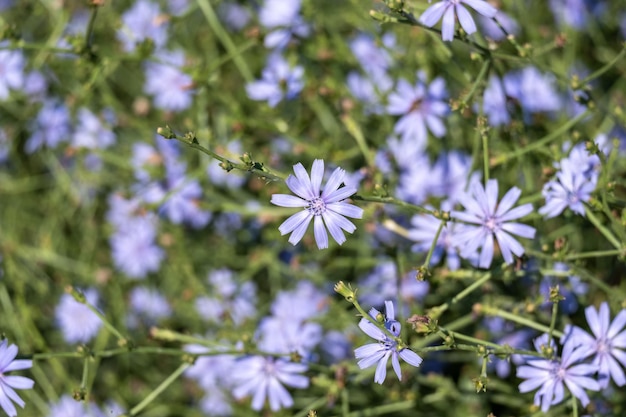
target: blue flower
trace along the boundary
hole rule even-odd
[[[139,0],[128,10],[122,16],[122,27],[118,29],[117,36],[120,41],[122,41],[125,51],[130,52],[134,51],[137,44],[145,41],[149,39],[153,41],[154,45],[158,49],[164,46],[167,40],[167,34],[168,20],[163,16],[158,4],[145,0]]]
[[[403,139],[416,142],[417,146],[424,147],[427,139],[427,129],[436,137],[441,137],[447,132],[441,118],[448,113],[449,108],[446,102],[447,94],[445,82],[442,78],[436,78],[427,86],[424,73],[420,72],[417,75],[418,81],[413,87],[404,79],[399,80],[395,90],[389,96],[387,110],[388,114],[402,116],[395,125],[394,131],[401,135]]]
[[[24,57],[21,51],[0,50],[0,100],[6,100],[10,94],[10,90],[20,90],[24,85],[24,66],[25,62]]]
[[[78,112],[78,125],[72,137],[72,144],[77,147],[81,147],[91,149],[104,149],[114,144],[116,140],[116,136],[111,129],[108,122],[104,122],[87,108],[81,108]]]
[[[360,359],[358,365],[361,369],[365,369],[377,364],[374,381],[382,385],[386,377],[386,370],[389,357],[391,357],[393,368],[399,380],[401,380],[401,370],[398,357],[401,358],[412,366],[419,367],[423,359],[406,347],[399,348],[397,342],[366,318],[362,318],[358,326],[369,336],[378,341],[378,343],[367,344],[356,349],[355,354],[356,359]],[[385,328],[396,337],[400,336],[401,327],[400,323],[395,320],[394,304],[390,301],[385,301],[386,314],[384,322]],[[369,313],[374,321],[381,313],[372,307]]]
[[[70,135],[70,114],[68,108],[62,103],[55,99],[51,99],[46,101],[40,110],[32,127],[33,133],[24,146],[27,153],[32,153],[39,149],[41,146],[46,145],[51,148],[55,147],[60,143],[69,139]]]
[[[265,47],[271,49],[284,49],[295,35],[300,38],[305,38],[309,36],[310,32],[310,27],[302,18],[299,14],[301,6],[301,0],[265,0],[264,4],[259,13],[259,20],[262,26],[272,30],[264,39]]]
[[[455,22],[457,17],[463,29],[467,34],[471,34],[475,32],[477,28],[471,15],[465,7],[466,5],[472,8],[485,17],[494,18],[498,10],[483,0],[442,0],[428,8],[419,18],[420,23],[428,27],[433,27],[443,16],[442,27],[442,39],[445,41],[452,41],[454,37]]]
[[[596,186],[595,180],[591,180],[583,173],[576,171],[580,168],[574,166],[566,160],[563,160],[561,164],[561,170],[556,173],[557,179],[547,182],[542,189],[542,193],[547,203],[539,209],[539,213],[548,218],[556,217],[560,214],[567,208],[582,216],[585,216],[585,207],[583,203],[589,201]]]
[[[537,406],[541,405],[541,410],[545,413],[550,407],[564,400],[565,385],[575,397],[581,400],[582,405],[585,406],[590,402],[585,390],[599,391],[600,386],[596,380],[590,377],[597,371],[597,366],[579,362],[586,358],[589,354],[587,350],[579,347],[575,337],[569,337],[564,344],[561,359],[541,359],[533,357],[527,360],[526,365],[517,368],[517,377],[526,380],[519,385],[519,392],[524,393],[538,389],[534,397],[534,404]],[[534,341],[537,351],[542,352],[546,347],[549,335],[545,334]]]
[[[88,416],[91,417],[101,416],[102,412],[95,404],[91,403],[86,404],[83,402],[78,401],[67,395],[63,395],[58,402],[50,406],[50,410],[47,417],[84,417]]]
[[[488,268],[491,264],[494,252],[494,235],[497,240],[505,262],[509,264],[513,262],[513,254],[520,256],[524,253],[524,249],[518,241],[513,238],[512,234],[531,239],[535,237],[535,228],[522,224],[509,221],[520,218],[532,212],[533,208],[530,203],[514,208],[513,206],[521,195],[521,190],[513,186],[504,196],[498,205],[498,181],[491,178],[484,189],[480,181],[474,181],[470,187],[470,193],[465,193],[461,195],[458,201],[464,206],[466,211],[452,211],[452,217],[471,224],[466,225],[456,234],[457,246],[461,248],[461,256],[466,258],[473,256],[477,250],[481,248],[478,266]]]
[[[284,99],[294,99],[304,87],[303,77],[304,69],[300,66],[292,67],[285,61],[283,57],[277,54],[273,54],[268,59],[267,67],[262,71],[262,79],[247,84],[245,89],[250,99],[260,101],[267,101],[270,107],[275,107],[278,103]]]
[[[310,177],[301,163],[294,165],[295,177],[291,175],[287,178],[286,183],[289,188],[298,197],[282,194],[274,194],[271,199],[271,203],[283,207],[301,207],[305,209],[289,217],[279,228],[281,235],[292,233],[288,241],[294,245],[301,240],[312,219],[314,219],[314,234],[319,249],[324,249],[328,247],[328,237],[326,227],[337,243],[341,245],[346,239],[342,230],[352,234],[357,227],[343,216],[361,219],[363,213],[362,209],[351,204],[345,203],[345,199],[356,193],[356,188],[346,187],[339,188],[344,180],[345,172],[342,168],[335,168],[322,192],[321,185],[324,173],[324,160],[314,160]]]
[[[235,386],[232,392],[235,398],[241,399],[247,396],[252,396],[252,409],[260,411],[268,398],[271,411],[277,411],[282,408],[291,407],[293,403],[293,399],[283,385],[303,389],[308,387],[309,381],[307,377],[301,374],[307,370],[306,364],[295,363],[279,358],[260,356],[249,356],[236,361],[230,373]]]
[[[506,95],[517,100],[525,113],[555,112],[562,109],[562,101],[556,89],[556,78],[551,74],[542,74],[536,67],[526,67],[524,69],[505,75],[503,82]]]
[[[56,320],[61,329],[65,341],[71,344],[78,343],[85,343],[95,337],[102,325],[101,319],[85,305],[78,302],[71,294],[63,294],[55,311]],[[88,303],[96,307],[98,301],[98,292],[93,288],[85,291],[84,295]]]
[[[626,386],[626,377],[622,367],[626,367],[626,329],[626,310],[620,311],[613,321],[610,320],[610,311],[607,303],[603,302],[597,311],[593,306],[586,307],[585,314],[589,327],[594,335],[592,335],[578,327],[573,326],[571,337],[580,344],[580,349],[586,350],[593,358],[592,365],[598,366],[599,382],[601,388],[607,388],[611,379],[619,386]]]
[[[149,325],[155,325],[160,319],[165,318],[170,316],[172,312],[171,308],[166,298],[157,290],[141,287],[135,287],[130,293],[129,302],[132,312],[128,319],[129,323],[134,326],[142,321]]]
[[[507,125],[510,121],[510,117],[507,103],[507,99],[502,82],[499,77],[492,75],[489,79],[488,84],[484,91],[483,100],[483,112],[487,115],[490,125],[495,127],[496,126]]]
[[[161,262],[166,257],[163,249],[156,245],[157,232],[155,219],[152,216],[142,217],[137,216],[127,222],[125,227],[115,232],[110,238],[110,243],[112,250],[113,264],[131,278],[140,279],[145,278],[148,273],[159,271]]]
[[[34,381],[29,378],[21,376],[12,376],[5,373],[18,370],[28,369],[32,367],[32,360],[16,360],[18,349],[16,345],[9,345],[5,338],[0,344],[0,406],[9,417],[13,417],[17,416],[17,411],[13,403],[14,402],[22,408],[24,407],[25,403],[17,394],[13,389],[32,389],[34,385]]]
[[[168,111],[179,111],[187,109],[192,103],[194,93],[192,77],[180,70],[185,65],[185,57],[183,51],[176,51],[170,52],[162,51],[157,55],[161,62],[148,62],[146,65],[146,81],[144,87],[144,92],[154,96],[154,104],[157,108]]]
[[[412,227],[408,232],[408,238],[417,243],[412,246],[411,251],[418,253],[428,253],[442,221],[429,214],[420,214],[412,217],[411,221]],[[458,248],[456,244],[455,233],[459,229],[458,224],[452,223],[448,223],[443,228],[440,233],[431,257],[430,266],[436,265],[442,260],[444,253],[447,258],[447,265],[449,269],[453,271],[460,268],[460,259],[458,253]]]

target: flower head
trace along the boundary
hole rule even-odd
[[[416,353],[405,347],[400,348],[397,342],[366,318],[362,318],[358,326],[369,336],[377,340],[378,343],[367,344],[356,349],[355,354],[356,359],[360,359],[358,365],[361,369],[365,369],[377,364],[374,381],[382,385],[386,377],[386,369],[389,357],[391,357],[393,368],[399,380],[401,380],[401,371],[398,356],[408,363],[416,367],[420,366],[422,359]],[[401,324],[395,318],[394,304],[390,301],[385,301],[386,314],[384,320],[385,328],[393,335],[397,338],[401,330]],[[369,313],[374,320],[381,314],[378,310],[372,308]]]
[[[19,370],[28,369],[32,367],[32,360],[15,360],[18,352],[17,346],[12,344],[10,346],[5,338],[0,344],[0,406],[9,417],[13,417],[17,416],[17,411],[13,403],[15,403],[23,408],[25,403],[17,394],[13,389],[31,389],[35,382],[29,378],[18,376],[12,376],[6,375],[7,372]]]
[[[304,71],[303,67],[299,66],[291,67],[283,57],[277,54],[273,54],[268,59],[267,67],[262,71],[262,79],[252,82],[246,85],[246,91],[250,99],[260,101],[267,101],[270,107],[274,107],[284,98],[289,100],[296,97],[303,88],[304,84],[303,79]]]
[[[478,265],[483,268],[488,268],[493,260],[495,236],[505,261],[508,265],[513,262],[513,254],[520,256],[524,253],[524,249],[518,241],[511,236],[512,234],[531,239],[535,236],[536,229],[530,226],[509,221],[525,216],[534,210],[530,203],[512,208],[521,195],[521,190],[516,187],[511,188],[498,204],[498,181],[493,179],[488,181],[484,188],[479,181],[474,181],[470,187],[470,193],[464,194],[459,198],[459,202],[465,207],[466,211],[452,211],[453,218],[470,223],[462,228],[456,236],[458,240],[457,245],[461,248],[461,256],[465,258],[473,256],[479,247],[481,250]]]
[[[526,380],[519,385],[519,392],[525,393],[539,388],[534,397],[534,404],[537,406],[541,405],[541,410],[546,413],[551,406],[560,403],[564,398],[564,385],[577,398],[581,400],[582,405],[586,406],[590,401],[584,389],[597,391],[601,388],[596,380],[590,377],[598,369],[595,365],[579,363],[589,355],[585,348],[580,348],[575,337],[569,337],[563,347],[561,359],[542,359],[534,358],[528,360],[526,365],[518,367],[517,376]],[[548,335],[544,335],[535,340],[535,347],[540,353],[547,343]]]
[[[604,301],[597,310],[592,306],[587,307],[584,312],[593,335],[576,326],[572,328],[572,338],[578,340],[581,349],[586,349],[593,357],[592,364],[598,367],[600,388],[607,388],[611,379],[619,386],[626,385],[626,377],[622,368],[626,366],[626,329],[626,310],[622,310],[611,323],[609,305]]]
[[[294,165],[295,177],[291,175],[287,178],[286,183],[290,190],[298,196],[276,194],[272,196],[271,203],[283,207],[301,207],[305,209],[288,218],[279,228],[282,235],[292,233],[288,241],[294,245],[301,240],[312,219],[314,219],[314,234],[319,249],[324,249],[328,247],[328,241],[327,228],[334,240],[340,245],[346,241],[343,231],[352,233],[357,229],[355,225],[344,217],[361,218],[363,213],[362,209],[346,202],[345,199],[357,192],[356,188],[346,186],[340,188],[346,174],[342,168],[335,168],[323,190],[320,189],[324,173],[324,160],[315,160],[313,164],[310,177],[301,163]]]
[[[485,17],[494,18],[498,10],[483,0],[443,0],[431,6],[420,16],[419,21],[426,26],[433,27],[443,16],[442,27],[442,39],[445,41],[452,41],[454,37],[454,32],[455,22],[457,18],[463,29],[467,34],[471,34],[475,32],[477,28],[471,15],[465,7],[466,5],[473,9]]]

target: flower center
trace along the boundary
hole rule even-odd
[[[309,201],[309,205],[306,208],[310,214],[314,215],[315,216],[319,216],[323,214],[326,210],[326,204],[321,197],[317,197]]]
[[[600,354],[605,354],[609,352],[611,348],[610,342],[603,338],[598,340],[597,339],[596,346],[597,352],[600,356]]]
[[[485,220],[484,225],[487,228],[492,232],[496,232],[499,228],[499,224],[494,216],[490,216]]]

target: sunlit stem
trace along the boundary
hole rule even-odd
[[[475,290],[479,288],[484,284],[491,279],[492,275],[491,272],[487,272],[480,278],[474,282],[450,300],[450,302],[447,302],[437,307],[433,307],[431,310],[432,314],[432,318],[437,318],[446,311],[453,305],[457,303],[463,299]]]
[[[154,390],[147,396],[138,404],[130,410],[129,415],[131,417],[136,415],[140,412],[155,399],[177,379],[185,370],[192,365],[189,363],[183,363],[166,379]]]
[[[585,212],[587,217],[590,221],[605,237],[615,248],[619,250],[624,250],[621,244],[619,241],[608,228],[605,227],[601,222],[595,215],[592,210],[585,206]]]
[[[497,316],[505,319],[519,324],[539,331],[545,333],[550,333],[550,327],[537,323],[534,321],[517,315],[497,308],[486,305],[481,305],[480,310],[485,314],[489,316]],[[564,336],[562,332],[557,330],[553,330],[552,334],[560,338]]]

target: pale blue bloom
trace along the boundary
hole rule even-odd
[[[411,222],[412,227],[408,231],[408,238],[417,243],[412,246],[411,251],[418,253],[428,253],[431,248],[436,235],[442,221],[429,214],[420,214],[412,217]],[[437,265],[442,259],[445,253],[447,261],[447,267],[453,271],[460,268],[460,263],[459,250],[456,244],[456,233],[460,225],[452,222],[445,225],[440,233],[434,248],[430,262],[430,266]]]
[[[77,302],[71,294],[63,294],[55,311],[55,316],[64,338],[66,342],[71,344],[78,343],[86,343],[96,336],[102,325],[101,319],[84,304]],[[84,295],[88,303],[95,307],[98,303],[98,293],[96,289],[91,288],[84,291]]]
[[[377,46],[372,36],[368,34],[358,34],[350,43],[350,49],[361,65],[364,71],[374,80],[378,81],[378,77],[383,77],[388,78],[387,72],[393,62],[391,57],[386,49],[381,47]]]
[[[288,354],[296,352],[306,361],[310,360],[313,351],[322,339],[323,333],[323,328],[319,323],[298,321],[290,318],[286,318],[270,316],[262,320],[257,329],[257,346],[261,351],[276,354]]]
[[[359,324],[360,329],[378,342],[364,345],[355,350],[355,357],[359,360],[358,364],[359,368],[364,369],[377,365],[374,380],[377,383],[382,384],[386,377],[386,370],[388,361],[391,356],[392,366],[399,380],[403,379],[398,356],[412,366],[419,367],[423,359],[414,352],[406,347],[399,349],[397,342],[366,318],[362,318]],[[400,336],[401,326],[400,322],[396,321],[393,303],[390,301],[385,301],[386,314],[384,321],[385,328],[396,337]],[[373,307],[369,312],[372,319],[376,320],[381,313]]]
[[[235,361],[230,374],[234,385],[232,393],[235,398],[240,400],[247,396],[252,396],[251,409],[258,411],[262,409],[267,399],[271,410],[275,412],[282,408],[290,408],[293,404],[293,398],[282,384],[295,388],[303,389],[309,387],[309,379],[302,374],[307,371],[307,365],[300,363],[294,363],[285,359],[261,356],[256,355],[242,358]]]
[[[78,124],[72,136],[72,144],[77,147],[92,149],[103,149],[112,146],[116,140],[116,135],[111,129],[108,122],[103,120],[94,114],[88,108],[81,108],[78,112]]]
[[[183,51],[162,51],[156,55],[160,62],[149,62],[145,64],[146,76],[146,81],[144,85],[144,93],[154,96],[154,106],[162,110],[178,112],[186,109],[192,104],[195,91],[192,77],[181,70],[185,64],[185,57]]]
[[[270,107],[275,107],[278,103],[284,99],[290,100],[296,97],[304,87],[303,74],[304,76],[304,68],[300,66],[291,67],[281,55],[273,54],[268,58],[267,67],[263,70],[261,79],[247,84],[246,91],[250,99],[260,101],[267,101]]]
[[[249,22],[251,18],[251,14],[249,10],[242,5],[232,2],[222,2],[218,8],[218,13],[225,25],[230,29],[234,31],[242,30]]]
[[[560,165],[561,169],[556,174],[556,179],[550,181],[545,184],[542,190],[542,194],[546,200],[546,204],[539,209],[539,213],[543,215],[547,218],[555,217],[559,215],[567,208],[584,217],[585,215],[585,207],[583,203],[589,201],[592,193],[596,187],[595,178],[591,179],[587,177],[584,173],[578,171],[579,167],[575,167],[567,160],[563,160]]]
[[[202,296],[196,299],[195,303],[196,309],[201,316],[206,320],[218,323],[224,321],[228,316],[236,326],[240,325],[246,320],[255,316],[256,312],[256,285],[252,282],[248,281],[241,283],[236,282],[236,277],[234,272],[225,268],[211,271],[208,276],[208,281],[210,285],[210,292],[211,296]]]
[[[505,75],[503,82],[505,92],[507,96],[516,99],[519,103],[525,114],[530,113],[555,112],[562,109],[562,101],[556,87],[556,79],[553,74],[544,74],[534,67],[527,67],[525,68]]]
[[[232,170],[228,172],[221,167],[219,161],[213,159],[209,161],[206,172],[209,180],[215,185],[233,189],[238,189],[242,187],[247,180],[246,176],[240,174],[240,172],[236,170]],[[218,149],[218,152],[222,155],[228,157],[232,156],[236,159],[243,154],[243,146],[239,139],[228,141],[225,151]]]
[[[21,90],[24,85],[24,75],[25,60],[21,51],[17,50],[0,50],[0,100],[5,100],[9,97],[11,90]]]
[[[25,403],[14,390],[17,389],[32,389],[34,385],[34,381],[27,377],[11,375],[7,375],[8,372],[32,368],[32,360],[16,360],[18,349],[16,345],[8,344],[8,340],[4,339],[0,344],[0,406],[9,417],[13,417],[17,416],[17,411],[13,402],[22,408],[24,408]]]
[[[507,14],[499,10],[493,18],[489,18],[481,15],[478,19],[482,27],[484,36],[497,41],[501,41],[505,39],[506,35],[505,33],[496,22],[499,22],[501,26],[505,29],[507,34],[517,35],[519,31],[519,26],[515,20]]]
[[[428,293],[430,284],[426,281],[420,281],[415,278],[415,271],[410,271],[400,276],[395,262],[384,258],[381,258],[373,269],[364,277],[360,281],[359,288],[360,294],[359,298],[363,304],[374,305],[381,305],[387,300],[398,301],[398,296],[402,300],[402,304],[407,308],[403,313],[408,313],[408,309],[412,305],[417,301],[422,301]]]
[[[114,265],[128,276],[135,279],[143,279],[149,273],[158,271],[165,256],[163,249],[156,245],[157,230],[156,229],[156,218],[147,214],[146,216],[135,216],[125,222],[125,225],[114,233],[109,239],[112,250],[112,256]]]
[[[489,124],[494,127],[509,124],[511,119],[508,109],[508,101],[502,82],[499,77],[491,74],[487,86],[484,91],[483,100],[483,110],[489,121]]]
[[[474,33],[477,29],[474,21],[471,15],[465,6],[468,6],[487,18],[494,18],[498,10],[483,0],[443,0],[429,7],[419,18],[420,23],[428,27],[434,26],[437,22],[443,18],[442,23],[442,40],[451,42],[454,38],[455,23],[457,18],[464,31],[468,34]]]
[[[305,38],[309,36],[310,32],[310,27],[303,19],[300,15],[301,0],[266,0],[259,12],[259,20],[262,26],[271,30],[266,36],[264,40],[264,44],[266,48],[275,49],[282,49],[286,47],[294,36],[301,38]]]
[[[334,240],[340,245],[344,243],[346,239],[343,231],[353,233],[357,227],[343,216],[360,219],[363,213],[362,209],[351,204],[345,203],[345,199],[356,193],[357,189],[350,187],[340,187],[344,180],[345,171],[339,167],[334,170],[323,190],[321,188],[324,172],[324,160],[314,160],[310,177],[301,163],[294,166],[295,176],[291,175],[287,178],[286,183],[289,188],[296,196],[281,194],[274,194],[270,200],[274,204],[283,207],[299,207],[304,209],[286,220],[279,228],[281,235],[292,233],[288,241],[294,245],[301,240],[310,223],[314,218],[314,235],[319,249],[324,249],[328,247],[328,239],[327,228]]]
[[[286,320],[292,320],[300,322],[312,319],[320,316],[327,310],[329,301],[327,295],[318,289],[310,281],[300,280],[295,289],[287,291],[283,290],[277,294],[271,306],[271,312],[273,316]]]
[[[534,238],[536,229],[530,226],[519,223],[512,223],[511,221],[525,216],[533,211],[532,204],[528,203],[518,207],[512,208],[521,195],[521,190],[516,187],[511,188],[498,204],[498,181],[492,178],[484,188],[479,181],[474,181],[470,187],[470,192],[462,194],[458,201],[464,206],[465,211],[452,211],[453,219],[469,223],[456,234],[457,244],[461,250],[461,256],[465,258],[475,255],[476,251],[481,248],[478,266],[488,268],[491,264],[494,252],[494,236],[498,243],[505,262],[510,265],[513,261],[513,255],[520,256],[524,253],[524,247],[511,235],[516,235],[530,239]]]
[[[575,337],[569,337],[563,346],[563,351],[560,359],[544,359],[533,357],[527,359],[526,365],[517,368],[517,377],[526,380],[519,385],[519,392],[524,393],[538,389],[534,397],[534,405],[539,406],[544,413],[548,411],[551,405],[555,405],[563,401],[565,397],[565,386],[577,398],[581,401],[583,406],[588,406],[589,398],[585,390],[600,391],[600,386],[596,380],[591,377],[598,370],[597,366],[580,362],[590,355],[587,349],[581,348]],[[542,352],[542,346],[547,345],[548,335],[544,334],[534,342],[537,351]]]
[[[57,403],[51,405],[47,417],[105,417],[101,410],[93,403],[87,403],[75,400],[70,395],[63,395]]]
[[[400,79],[395,89],[389,96],[387,110],[388,114],[401,116],[394,128],[395,133],[402,135],[403,139],[415,141],[420,148],[425,147],[427,139],[427,130],[437,137],[441,137],[447,132],[442,119],[449,111],[445,81],[439,77],[433,80],[430,84],[426,84],[426,75],[422,72],[418,72],[416,85],[412,85],[404,79]]]
[[[25,149],[27,153],[32,153],[45,145],[51,148],[55,147],[62,142],[68,141],[71,135],[70,120],[70,114],[68,108],[61,102],[55,99],[50,99],[45,101],[36,118],[31,124],[32,135],[27,141],[25,145]]]
[[[9,154],[10,150],[10,140],[5,130],[1,128],[0,129],[0,163],[5,163],[8,159]]]
[[[165,45],[167,38],[168,19],[161,12],[159,5],[147,0],[139,0],[133,4],[133,6],[122,15],[122,27],[118,29],[117,36],[122,43],[125,51],[130,52],[135,51],[136,45],[150,39],[158,50]]]
[[[592,365],[598,366],[598,379],[600,387],[604,389],[608,387],[611,379],[619,386],[626,386],[626,376],[622,368],[626,366],[626,333],[626,310],[621,310],[611,322],[609,305],[604,301],[597,310],[594,306],[590,306],[585,309],[585,315],[592,334],[588,333],[579,327],[573,326],[571,337],[580,344],[580,349],[584,349],[589,355],[593,355]],[[569,329],[565,329],[567,334]]]
[[[166,298],[158,290],[141,287],[135,287],[130,293],[129,302],[132,313],[129,319],[133,324],[140,320],[149,325],[154,325],[161,319],[169,317],[172,312],[170,305]]]

